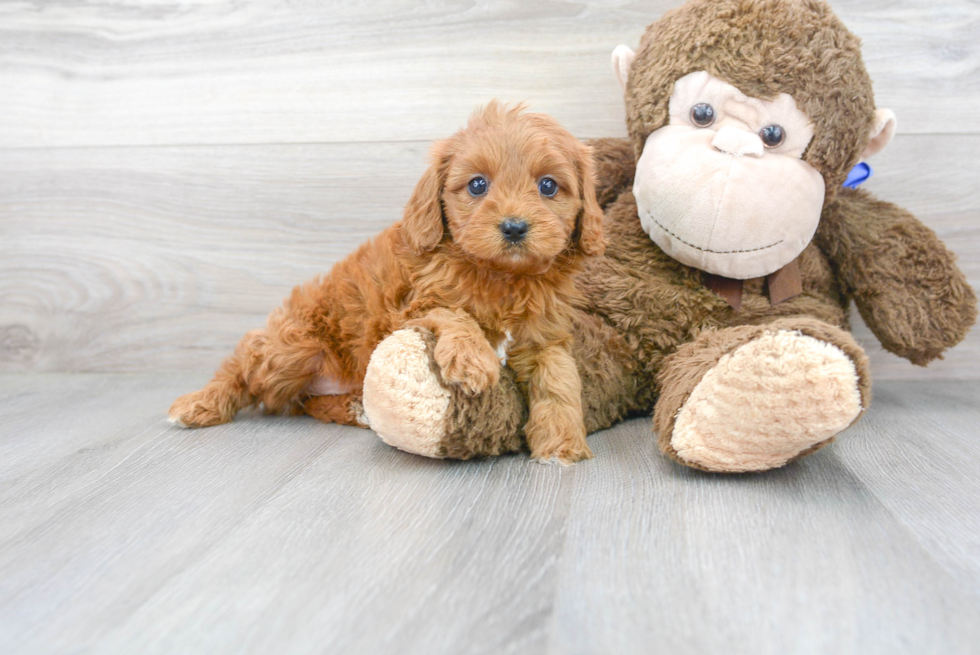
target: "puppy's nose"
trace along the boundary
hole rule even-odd
[[[508,218],[500,223],[499,228],[506,240],[511,243],[516,244],[524,240],[528,231],[528,225],[526,221],[522,219],[512,218]]]

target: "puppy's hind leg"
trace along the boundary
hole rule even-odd
[[[229,422],[240,409],[262,403],[269,413],[280,413],[296,409],[306,389],[322,366],[324,353],[321,344],[304,329],[287,310],[280,309],[272,312],[266,329],[249,332],[239,343],[233,355],[225,360],[211,381],[202,390],[180,397],[169,411],[171,422],[188,427],[203,427]]]
[[[326,423],[333,423],[365,428],[369,427],[363,410],[362,393],[359,389],[355,392],[345,394],[318,396],[312,396],[304,402],[303,409],[305,413]]]
[[[255,370],[261,366],[268,343],[268,337],[265,330],[255,330],[246,334],[237,346],[234,354],[225,359],[210,382],[202,389],[182,396],[175,401],[168,412],[170,422],[181,427],[200,428],[229,422],[240,409],[257,404],[259,400],[249,389],[248,379]]]

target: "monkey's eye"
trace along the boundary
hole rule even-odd
[[[763,142],[766,148],[775,148],[779,146],[784,142],[786,137],[784,129],[781,126],[773,124],[765,127],[760,130],[759,135]]]
[[[553,179],[549,177],[546,177],[541,179],[538,185],[539,192],[544,196],[549,198],[555,196],[559,188],[557,182]]]
[[[691,119],[694,124],[699,127],[709,127],[715,120],[715,113],[713,108],[710,104],[704,103],[698,103],[691,108]]]
[[[471,196],[476,197],[482,196],[486,193],[488,186],[487,180],[481,176],[477,176],[470,180],[467,185],[467,189]]]

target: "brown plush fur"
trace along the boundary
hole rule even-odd
[[[297,287],[283,306],[271,313],[266,330],[250,331],[205,388],[177,399],[169,413],[174,420],[195,428],[229,421],[241,407],[262,403],[269,412],[288,411],[307,399],[305,410],[324,420],[356,424],[356,408],[370,354],[381,340],[399,327],[425,327],[437,335],[433,355],[443,379],[474,395],[497,385],[500,369],[494,346],[510,334],[514,340],[507,356],[519,382],[528,390],[530,409],[525,432],[534,457],[572,462],[590,456],[582,416],[580,384],[571,354],[572,301],[579,297],[572,282],[584,256],[600,254],[604,247],[601,210],[596,202],[590,151],[548,117],[490,104],[472,117],[466,129],[433,147],[432,164],[416,187],[401,221],[336,265],[329,275]],[[527,220],[527,238],[515,245],[504,240],[499,224],[511,216]],[[320,377],[351,392],[337,397],[307,398],[307,389]],[[478,174],[490,181],[486,195],[473,198],[466,186]],[[550,199],[537,192],[540,178],[553,177],[560,190]]]
[[[837,272],[849,295],[853,297],[864,321],[879,339],[884,348],[921,366],[942,357],[942,352],[963,339],[977,318],[976,298],[964,275],[955,264],[955,257],[930,229],[905,210],[890,203],[878,200],[862,190],[844,189],[824,211],[815,240],[819,246],[838,267]]]
[[[457,459],[490,456],[526,449],[524,429],[528,409],[517,391],[518,386],[512,370],[504,369],[498,385],[479,395],[467,397],[457,388],[449,387],[452,393],[446,424],[446,432],[440,444],[437,456]],[[573,331],[575,335],[572,351],[582,382],[582,400],[587,432],[593,432],[617,422],[636,410],[631,401],[635,394],[632,372],[632,357],[620,338],[593,315],[577,310],[573,315]],[[427,337],[430,354],[434,345],[434,338],[430,333]],[[433,372],[440,377],[440,372],[433,359]],[[594,393],[601,388],[603,393]]]
[[[633,151],[629,142],[622,139],[597,139],[590,142],[594,145],[593,154],[596,182],[597,199],[601,207],[605,207],[615,201],[619,194],[631,186],[634,177],[636,165]]]
[[[875,117],[870,80],[861,61],[858,39],[845,29],[825,3],[814,0],[691,0],[649,25],[629,74],[625,98],[630,141],[604,139],[593,143],[609,245],[604,256],[589,261],[579,280],[593,322],[576,324],[576,361],[583,384],[583,405],[590,430],[606,427],[632,413],[651,411],[657,402],[661,448],[675,457],[670,441],[674,413],[719,355],[731,351],[764,327],[788,326],[839,347],[855,364],[863,407],[869,399],[870,380],[865,355],[845,332],[851,299],[886,349],[923,365],[960,341],[977,318],[976,298],[945,246],[909,212],[840,186],[868,142]],[[803,294],[772,306],[763,279],[747,280],[740,313],[704,286],[701,272],[667,257],[642,229],[630,188],[637,158],[649,134],[668,122],[668,103],[676,78],[703,69],[752,96],[768,100],[785,91],[815,123],[815,135],[803,157],[826,181],[825,203],[817,235],[799,257]],[[462,407],[469,399],[454,399],[452,411],[470,418],[470,431],[502,434],[514,421],[513,399],[499,398],[476,419]],[[482,453],[498,452],[491,444],[481,443]],[[797,458],[824,445],[815,443]],[[512,432],[503,443],[514,444]]]
[[[875,113],[871,82],[861,59],[860,40],[846,29],[827,4],[818,0],[692,0],[666,13],[646,29],[631,69],[626,91],[627,123],[637,159],[648,135],[668,122],[668,103],[675,81],[688,73],[703,70],[730,83],[749,96],[765,100],[775,99],[781,92],[793,96],[797,106],[814,122],[815,135],[803,159],[823,174],[827,188],[825,202],[830,203],[868,141]]]
[[[468,459],[475,457],[492,456],[523,449],[525,445],[524,426],[527,422],[528,412],[513,370],[504,367],[501,371],[500,382],[483,393],[475,396],[467,395],[460,386],[446,385],[454,397],[448,405],[456,411],[446,417],[446,436],[439,445],[436,455],[441,458]],[[427,330],[419,329],[432,362],[431,371],[442,381],[442,374],[435,362],[434,353],[436,342],[435,336]],[[506,420],[500,421],[501,415]]]

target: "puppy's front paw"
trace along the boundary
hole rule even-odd
[[[592,458],[593,454],[586,442],[586,430],[580,419],[574,420],[568,417],[553,416],[543,420],[540,411],[536,412],[532,408],[532,416],[526,428],[526,434],[532,458],[542,462],[556,461],[563,465],[569,465],[583,460]]]
[[[460,385],[470,394],[475,395],[497,385],[500,375],[500,363],[495,352],[490,347],[488,342],[476,343],[467,340],[442,338],[436,344],[433,356],[440,368],[443,379],[447,382]]]
[[[531,454],[532,458],[545,463],[556,461],[563,465],[571,465],[583,460],[590,459],[594,457],[584,438],[565,440],[559,443],[550,444],[533,450]]]
[[[168,412],[169,421],[181,428],[196,428],[212,426],[227,422],[230,418],[223,417],[219,404],[215,398],[204,389],[181,396],[175,401]]]

